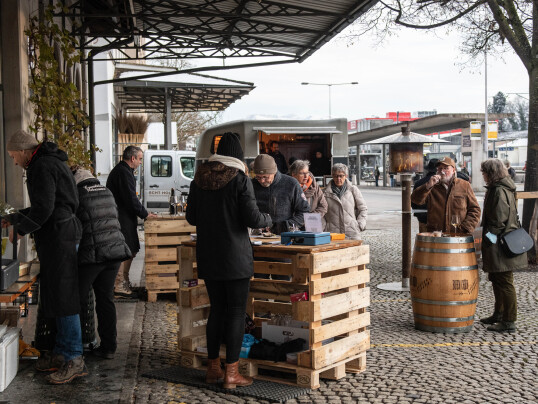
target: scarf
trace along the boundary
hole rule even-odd
[[[215,161],[219,162],[229,167],[235,168],[242,171],[244,174],[245,172],[245,164],[240,160],[236,158],[228,156],[219,155],[215,153],[207,160],[211,162]]]
[[[310,175],[306,184],[302,185],[301,186],[303,190],[304,191],[305,191],[312,185],[313,181],[312,177]]]
[[[337,187],[334,182],[335,181],[331,181],[331,188],[334,194],[340,199],[347,189],[347,182],[343,182],[345,183],[340,187]]]

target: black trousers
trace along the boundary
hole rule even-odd
[[[234,363],[238,361],[244,334],[245,326],[245,313],[250,283],[250,278],[236,280],[216,281],[205,280],[206,289],[207,289],[211,307],[206,329],[206,333],[208,353],[208,359],[214,359],[219,357],[220,346],[223,341],[226,345],[226,363]]]
[[[509,271],[509,272],[488,273],[488,278],[492,283],[495,300],[494,312],[502,314],[502,320],[506,322],[515,322],[517,319],[517,298],[515,288],[513,282],[513,272]]]
[[[104,350],[115,352],[117,347],[116,310],[114,302],[114,283],[121,262],[115,263],[106,263],[86,265],[79,265],[79,285],[80,303],[82,308],[86,307],[86,303],[90,288],[93,286],[95,297],[95,308],[97,316],[98,326],[97,328],[100,339],[100,345]]]

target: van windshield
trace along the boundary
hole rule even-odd
[[[195,168],[195,158],[193,157],[181,157],[180,159],[181,169],[184,176],[188,178],[192,179],[194,178]]]

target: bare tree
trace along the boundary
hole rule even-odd
[[[525,191],[538,191],[538,16],[538,0],[381,0],[369,12],[362,15],[354,25],[354,30],[349,37],[353,40],[367,33],[373,34],[381,41],[401,27],[429,30],[443,27],[447,30],[457,30],[464,38],[461,44],[461,50],[470,56],[471,60],[480,61],[485,52],[498,55],[511,50],[516,53],[528,72],[529,78],[529,106],[527,168],[525,178]],[[523,226],[528,230],[533,213],[534,201],[526,199],[524,203],[523,216]]]

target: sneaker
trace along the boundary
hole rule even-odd
[[[47,376],[47,381],[51,384],[65,384],[70,382],[76,378],[79,377],[87,376],[89,373],[85,365],[84,360],[82,356],[79,356],[65,363],[58,371]]]
[[[107,359],[114,359],[115,353],[115,351],[109,350],[106,349],[100,346],[92,351],[93,355],[94,355],[100,358]]]
[[[123,282],[119,287],[114,289],[114,293],[115,297],[132,298],[136,298],[136,296],[132,290],[128,287],[128,283],[127,282]]]
[[[35,369],[42,372],[47,372],[56,371],[60,369],[65,362],[64,358],[62,355],[46,352],[44,352],[39,358],[36,363]]]

